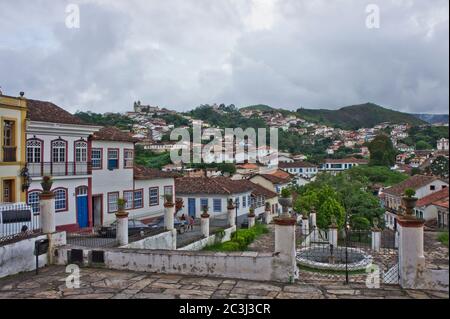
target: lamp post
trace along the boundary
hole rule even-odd
[[[237,239],[238,221],[238,205],[239,203],[236,199],[234,203],[235,209],[235,224],[236,226],[235,239]]]
[[[350,227],[348,219],[348,213],[346,210],[345,221],[345,243],[346,241],[345,248],[345,256],[346,282],[347,286],[349,283],[348,264],[348,249],[349,233]]]

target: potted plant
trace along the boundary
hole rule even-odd
[[[249,215],[247,216],[251,218],[256,217],[255,212],[255,210],[252,206],[249,210]]]
[[[291,192],[287,189],[286,188],[281,191],[281,196],[279,199],[279,204],[284,207],[289,208],[287,207],[292,207],[292,201]]]
[[[125,207],[127,202],[128,201],[123,198],[119,198],[117,201],[118,211],[116,214],[116,217],[120,218],[123,217],[127,217],[128,215],[129,214],[125,211]]]
[[[201,216],[203,218],[208,218],[211,216],[208,213],[208,205],[207,207],[206,205],[202,207],[203,214],[202,212]]]
[[[403,204],[406,210],[406,215],[413,215],[413,210],[416,206],[418,199],[419,198],[415,197],[416,193],[414,189],[409,188],[405,190],[403,198],[402,197]]]
[[[51,190],[53,184],[53,180],[51,176],[44,176],[42,181],[41,184],[43,191],[43,193],[49,193]]]
[[[174,207],[173,199],[173,195],[171,194],[166,194],[162,197],[164,198],[164,207],[168,208],[170,207]]]

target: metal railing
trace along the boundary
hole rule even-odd
[[[13,146],[3,146],[3,162],[16,162],[16,153],[17,147]]]
[[[61,163],[45,162],[40,163],[27,163],[28,170],[31,177],[54,176],[71,176],[90,175],[92,172],[92,166],[90,162],[65,162]]]
[[[7,243],[13,242],[36,235],[41,233],[40,226],[40,216],[33,213],[31,208],[29,205],[22,203],[16,203],[12,204],[0,204],[0,245],[3,245]]]

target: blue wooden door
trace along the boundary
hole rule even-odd
[[[89,226],[88,215],[88,199],[87,188],[83,187],[81,187],[77,189],[77,195],[76,199],[77,203],[76,208],[77,206],[77,214],[78,224],[79,228],[86,228]]]
[[[188,198],[188,212],[191,217],[195,218],[196,214],[196,203],[195,199],[190,198],[189,200]]]

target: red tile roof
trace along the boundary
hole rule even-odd
[[[138,141],[138,139],[134,138],[131,134],[131,133],[124,132],[114,127],[106,127],[104,128],[103,128],[97,132],[95,132],[93,136],[93,140],[104,141],[110,141],[129,142],[134,143]]]
[[[236,180],[232,180],[228,178],[223,177],[211,178],[201,177],[195,178],[186,177],[180,178],[175,180],[176,190],[176,194],[189,195],[199,195],[204,194],[221,195],[225,195],[238,194],[252,191],[254,187],[250,187],[245,181]]]
[[[166,172],[156,169],[149,168],[142,166],[135,166],[134,169],[134,179],[137,180],[150,180],[159,179],[174,178],[179,176],[178,174],[170,172]]]
[[[84,122],[82,120],[65,110],[51,102],[41,101],[37,100],[27,99],[27,105],[28,109],[27,116],[29,120],[33,121],[55,123],[67,124],[82,125],[92,125]]]
[[[401,196],[403,195],[405,190],[409,188],[416,190],[433,182],[440,179],[438,177],[432,176],[419,175],[415,175],[404,181],[391,187],[384,190],[385,193],[396,196]]]
[[[434,205],[449,209],[449,198],[447,197],[446,199],[435,202],[432,204]]]
[[[437,201],[439,201],[449,197],[449,189],[447,188],[433,193],[420,199],[417,203],[416,207],[425,207],[430,205]]]
[[[242,180],[239,182],[247,184],[249,187],[253,189],[252,194],[256,196],[263,196],[267,198],[265,199],[269,199],[273,198],[278,197],[278,194],[274,192],[269,190],[258,184],[256,184],[248,180]]]
[[[260,176],[264,178],[274,184],[286,184],[290,182],[292,180],[289,178],[285,178],[271,174],[258,174],[253,177]]]

